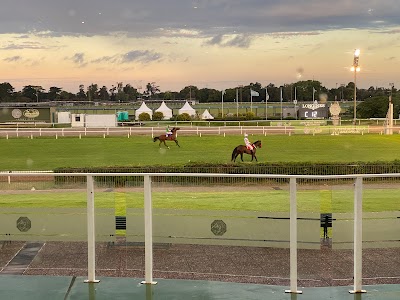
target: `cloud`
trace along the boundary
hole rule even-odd
[[[46,46],[39,43],[33,42],[23,42],[21,43],[10,43],[2,47],[0,47],[0,50],[21,50],[28,49],[37,50],[41,50],[54,48],[56,47],[46,45]]]
[[[147,50],[141,51],[143,50],[134,50],[128,52],[124,54],[122,58],[121,63],[129,63],[135,61],[137,61],[143,63],[148,63],[153,61],[157,61],[161,59],[162,55],[159,53]]]
[[[238,34],[230,36],[218,35],[212,38],[205,42],[205,45],[217,45],[223,47],[231,47],[244,48],[248,48],[253,40],[254,36],[247,35],[243,34]]]
[[[25,34],[31,32],[40,32],[48,36],[104,35],[122,32],[132,36],[145,38],[159,36],[202,37],[211,38],[218,34],[231,34],[235,31],[245,35],[264,34],[278,32],[296,32],[352,28],[362,29],[379,28],[383,26],[394,27],[400,25],[400,7],[397,0],[387,0],[378,2],[374,0],[336,0],[334,4],[328,1],[312,0],[305,1],[291,0],[274,1],[270,0],[198,0],[194,1],[180,0],[161,1],[157,0],[136,1],[126,0],[91,0],[81,1],[73,0],[69,1],[37,0],[33,5],[31,0],[20,0],[18,1],[7,1],[7,9],[0,10],[0,33],[16,33]],[[234,44],[242,45],[247,43],[245,38],[237,38]]]
[[[14,62],[21,61],[22,59],[22,57],[20,56],[11,56],[13,57],[8,57],[3,59],[3,61],[10,62]]]
[[[71,57],[66,57],[63,59],[71,61],[76,65],[80,67],[83,67],[87,65],[87,62],[85,62],[85,54],[83,53],[76,53]]]
[[[149,50],[132,50],[122,54],[117,54],[113,56],[105,56],[92,60],[91,63],[97,63],[95,64],[103,63],[124,64],[128,64],[134,62],[145,63],[149,63],[161,60],[163,56],[161,53],[156,52]]]

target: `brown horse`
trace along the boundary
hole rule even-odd
[[[235,162],[236,159],[239,154],[240,154],[242,162],[243,160],[243,153],[250,154],[252,157],[251,162],[255,158],[256,161],[258,161],[256,155],[256,149],[262,147],[262,145],[261,141],[258,140],[252,144],[254,148],[253,149],[252,151],[248,149],[247,148],[245,145],[240,145],[235,148],[232,153],[232,156],[231,161]]]
[[[172,134],[167,137],[166,134],[161,135],[153,138],[153,142],[155,142],[158,140],[160,141],[159,145],[161,148],[161,143],[165,143],[164,144],[169,150],[169,146],[164,142],[167,141],[175,141],[176,145],[180,147],[179,143],[178,145],[178,141],[176,138],[176,132],[181,128],[175,127],[174,126],[171,130]]]

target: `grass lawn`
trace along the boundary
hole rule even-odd
[[[171,149],[159,148],[158,142],[154,143],[150,136],[94,138],[41,138],[31,139],[25,138],[0,140],[0,154],[3,158],[0,162],[0,170],[52,170],[59,167],[122,166],[159,165],[181,165],[189,162],[230,163],[232,150],[238,145],[243,143],[243,137],[239,135],[224,136],[183,136],[179,137],[180,148],[169,142]],[[259,162],[300,162],[304,161],[323,162],[389,161],[399,159],[400,147],[400,135],[387,136],[377,135],[352,135],[328,136],[294,135],[290,136],[276,135],[255,135],[250,137],[250,141],[261,140],[263,144],[262,148],[257,150],[257,155]],[[250,156],[245,155],[245,162],[250,162]]]
[[[281,190],[260,190],[251,192],[247,191],[203,192],[181,192],[167,193],[153,192],[152,196],[154,208],[196,210],[217,210],[289,212],[289,192]],[[29,192],[22,194],[14,194],[0,195],[0,207],[42,207],[46,208],[59,207],[75,208],[80,207],[86,207],[86,192],[65,192]],[[302,190],[297,193],[299,212],[353,212],[353,190],[334,190]],[[133,208],[143,208],[143,192],[95,192],[95,207],[107,207],[116,209],[116,215],[125,215],[126,207]],[[363,210],[369,212],[394,211],[399,210],[400,204],[397,189],[366,189],[363,194]]]

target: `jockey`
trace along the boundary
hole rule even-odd
[[[251,144],[248,138],[248,136],[245,132],[244,139],[244,141],[247,149],[253,152],[254,146],[252,143]]]
[[[169,124],[166,129],[166,136],[167,138],[171,136],[172,134],[172,132],[170,128],[169,129]]]

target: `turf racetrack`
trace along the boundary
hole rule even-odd
[[[2,158],[0,165],[0,170],[4,171],[13,170],[52,170],[59,167],[119,166],[158,165],[181,165],[190,162],[223,163],[230,163],[232,151],[238,145],[243,143],[243,137],[239,135],[224,136],[182,136],[178,137],[181,148],[177,147],[174,142],[167,142],[171,149],[166,149],[162,144],[160,149],[157,141],[155,144],[150,136],[112,137],[100,138],[96,137],[76,138],[17,138],[0,140],[0,154]],[[387,136],[383,135],[343,135],[339,136],[277,135],[268,136],[258,135],[248,137],[251,141],[262,140],[262,149],[257,149],[258,162],[328,162],[391,161],[400,158],[400,135]],[[248,154],[243,159],[248,163],[251,158]]]

